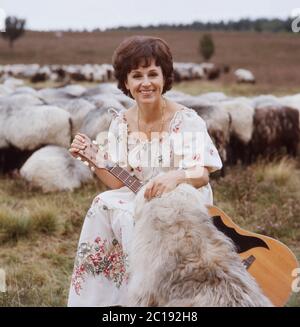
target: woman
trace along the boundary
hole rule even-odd
[[[118,112],[114,111],[108,138],[103,142],[100,154],[97,159],[100,163],[109,158],[132,173],[144,183],[148,182],[143,195],[148,200],[174,190],[179,183],[189,183],[199,190],[205,204],[212,204],[212,193],[209,183],[209,173],[222,167],[220,157],[207,132],[205,122],[192,110],[161,96],[172,87],[173,64],[171,52],[166,42],[159,38],[143,36],[136,36],[124,40],[116,50],[113,56],[113,64],[119,88],[127,95],[133,98],[137,103],[132,108]],[[121,299],[126,292],[128,263],[126,259],[129,250],[133,226],[133,215],[135,194],[115,177],[103,168],[96,168],[95,172],[99,179],[111,189],[98,195],[94,200],[86,216],[81,233],[70,290],[68,306],[108,306],[121,304]],[[86,136],[77,134],[69,150],[76,157],[79,151],[85,148]],[[125,146],[125,157],[111,153],[111,137],[117,136],[117,143]],[[184,136],[185,142],[178,141],[178,136]]]

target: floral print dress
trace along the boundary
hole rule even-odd
[[[95,197],[86,215],[79,240],[69,294],[68,306],[105,306],[122,305],[122,299],[126,293],[128,280],[128,254],[130,247],[131,236],[134,228],[134,205],[135,193],[125,186],[118,189],[105,191]],[[169,170],[180,169],[186,169],[198,165],[207,167],[210,172],[221,169],[222,163],[218,153],[207,131],[205,123],[193,109],[183,107],[175,113],[169,125],[169,131],[161,137],[149,140],[141,140],[133,133],[129,129],[125,115],[125,110],[118,112],[112,109],[113,118],[106,138],[101,140],[102,150],[97,158],[99,162],[109,159],[117,163],[145,183],[152,178]],[[205,204],[213,204],[212,191],[209,184],[198,189]],[[111,136],[116,137],[118,143],[125,146],[118,152],[118,156],[110,150]],[[197,132],[201,134],[201,144],[196,143],[196,147],[193,151],[189,151],[195,140]],[[187,142],[181,143],[176,141],[176,136],[185,134]],[[154,157],[149,156],[150,151],[155,153]],[[163,146],[169,144],[168,148]]]

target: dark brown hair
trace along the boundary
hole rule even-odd
[[[147,67],[151,64],[151,60],[154,59],[156,65],[161,67],[164,78],[164,85],[162,94],[171,89],[173,80],[173,61],[170,49],[167,43],[160,38],[147,36],[133,36],[128,38],[127,38],[118,46],[113,55],[112,61],[115,76],[118,82],[118,88],[122,90],[128,96],[132,97],[130,91],[126,89],[125,83],[127,80],[127,75],[132,69],[137,69],[139,65],[143,65],[143,67]]]

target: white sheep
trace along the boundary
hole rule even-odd
[[[68,150],[57,146],[50,145],[40,149],[33,153],[31,157],[25,162],[20,171],[21,176],[28,182],[29,182],[31,186],[41,188],[43,192],[71,191],[79,187],[84,183],[90,182],[93,177],[89,168],[71,156]]]
[[[74,136],[80,129],[82,125],[85,118],[89,112],[97,108],[96,107],[96,106],[88,101],[82,98],[76,98],[78,99],[66,100],[64,99],[55,101],[51,104],[56,106],[65,110],[71,115],[72,123],[72,135]]]
[[[253,124],[254,108],[250,100],[246,98],[240,97],[241,98],[236,98],[221,102],[217,104],[217,107],[227,111],[230,115],[232,120],[231,123],[231,134],[234,134],[242,142],[246,145],[251,139],[253,131]]]
[[[81,133],[85,134],[92,139],[96,139],[97,135],[101,132],[106,131],[108,130],[112,119],[112,115],[109,111],[110,108],[102,107],[104,108],[98,108],[89,112],[87,116],[85,118],[80,130]]]
[[[236,76],[238,84],[239,83],[250,83],[254,84],[256,81],[254,76],[252,72],[248,70],[244,69],[237,69],[234,73],[235,77]]]
[[[8,143],[16,147],[21,150],[32,150],[46,144],[54,144],[69,148],[71,139],[71,118],[69,113],[64,110],[54,106],[42,105],[44,106],[26,106],[18,108],[7,107],[3,133]]]
[[[256,96],[251,99],[252,103],[255,108],[261,108],[270,106],[275,107],[281,107],[280,101],[279,100],[276,96],[272,95],[258,95],[260,96]]]

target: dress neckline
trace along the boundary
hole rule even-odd
[[[169,123],[168,134],[170,135],[173,124],[176,119],[179,112],[182,112],[187,109],[183,106],[180,109],[175,112]],[[127,109],[123,109],[120,113],[122,122],[126,125],[127,133],[128,138],[129,136],[132,137],[131,134],[136,132],[128,132],[128,122],[126,116],[125,118],[125,113]],[[150,140],[141,140],[140,138],[134,137],[141,143],[151,143],[155,140],[157,140],[157,138]]]

